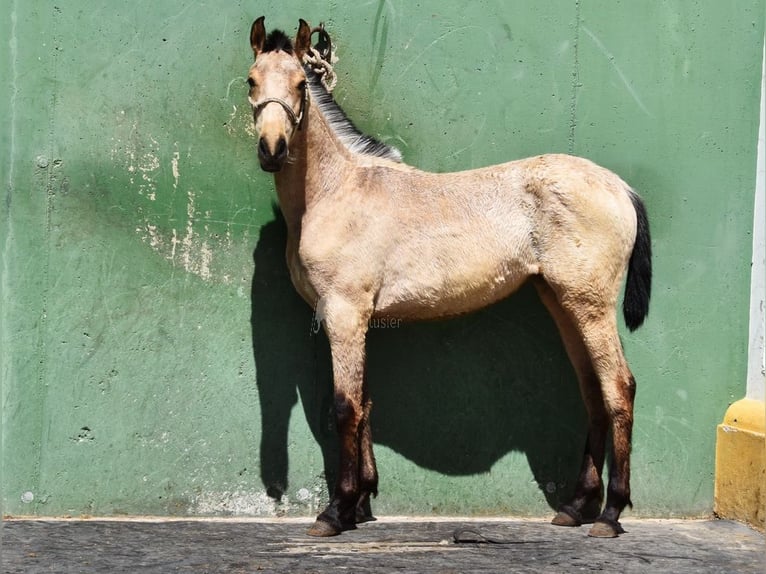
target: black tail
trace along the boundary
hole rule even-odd
[[[648,313],[651,293],[652,266],[651,261],[651,245],[648,219],[644,203],[636,193],[630,191],[630,196],[636,212],[637,220],[637,229],[635,241],[628,265],[623,311],[626,324],[631,332],[641,326]]]

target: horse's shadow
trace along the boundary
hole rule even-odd
[[[374,406],[371,422],[374,442],[385,445],[422,467],[451,475],[467,475],[485,472],[509,451],[524,451],[533,474],[550,507],[555,508],[569,497],[579,464],[585,432],[585,417],[574,374],[568,363],[555,326],[531,287],[526,287],[512,297],[482,311],[450,320],[402,325],[397,328],[371,329],[367,338],[367,375]],[[323,333],[312,335],[312,311],[292,288],[284,258],[286,227],[278,213],[276,219],[262,226],[254,255],[255,269],[252,284],[252,337],[261,415],[260,473],[269,495],[279,501],[288,486],[288,433],[290,413],[300,397],[308,426],[321,449],[328,486],[334,484],[337,456],[337,439],[332,421],[332,375],[329,346]]]

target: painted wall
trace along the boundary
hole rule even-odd
[[[544,152],[568,152],[589,157],[620,174],[645,196],[651,219],[656,277],[650,317],[642,330],[622,338],[638,384],[633,466],[635,515],[704,515],[712,510],[715,427],[730,402],[744,396],[748,340],[748,307],[764,1],[643,3],[596,0],[541,2],[386,0],[353,3],[323,2],[29,2],[2,0],[0,117],[1,245],[2,501],[4,514],[100,515],[312,514],[323,503],[336,452],[331,418],[330,367],[326,340],[311,334],[311,312],[292,291],[283,262],[284,229],[275,217],[273,183],[258,167],[243,78],[252,59],[247,35],[253,18],[266,13],[268,25],[294,30],[299,17],[326,22],[339,50],[337,99],[362,129],[402,148],[407,162],[434,171],[465,169]],[[551,321],[530,289],[465,319],[373,331],[369,337],[369,363],[381,491],[374,508],[380,514],[406,513],[547,515],[572,488],[584,439],[584,415],[571,369]]]
[[[766,132],[766,46],[765,44],[762,66],[762,76],[757,161],[756,188],[754,206],[753,241],[750,302],[749,345],[749,357],[747,377],[747,398],[763,402],[766,398],[766,345],[764,341],[766,329],[764,306],[766,295]]]

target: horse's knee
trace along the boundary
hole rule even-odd
[[[334,401],[335,416],[338,432],[343,433],[350,430],[356,432],[361,416],[361,409],[359,403],[350,398],[347,394],[340,392],[335,394]]]

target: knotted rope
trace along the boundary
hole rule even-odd
[[[318,75],[322,84],[329,94],[332,92],[337,83],[337,76],[334,71],[332,63],[324,59],[318,51],[314,48],[309,48],[304,55],[303,60],[305,65],[307,65],[314,73]],[[334,53],[330,56],[333,60]]]

